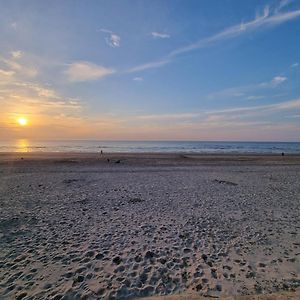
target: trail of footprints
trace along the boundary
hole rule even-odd
[[[269,292],[281,289],[292,289],[300,286],[299,273],[300,246],[299,237],[299,211],[288,197],[283,204],[277,203],[281,210],[277,218],[275,208],[269,209],[273,203],[267,196],[267,192],[256,195],[248,195],[235,184],[217,184],[212,192],[211,187],[201,187],[201,191],[197,191],[197,185],[194,178],[187,178],[183,184],[179,174],[170,182],[161,175],[151,185],[147,185],[147,175],[137,180],[142,185],[138,190],[136,182],[130,184],[117,176],[118,187],[110,188],[111,184],[94,185],[92,190],[85,180],[85,185],[76,186],[80,180],[75,178],[70,178],[60,182],[54,182],[55,192],[43,188],[49,205],[43,207],[37,198],[33,204],[39,207],[38,213],[32,216],[18,203],[21,208],[18,214],[9,217],[1,224],[0,294],[1,298],[32,299],[132,299],[136,297],[171,294],[191,290],[205,296],[216,297],[230,293],[246,294],[256,292]],[[155,191],[155,187],[160,180],[165,181],[165,188]],[[186,191],[185,184],[190,184],[191,188]],[[258,211],[255,203],[261,205]],[[213,178],[210,183],[215,184]],[[256,262],[253,258],[260,258]]]

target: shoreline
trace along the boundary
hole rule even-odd
[[[149,157],[154,158],[205,158],[209,159],[212,158],[221,159],[232,158],[230,159],[239,158],[254,158],[261,159],[259,158],[273,159],[280,158],[284,159],[295,158],[300,158],[300,153],[286,153],[282,156],[281,152],[277,154],[271,153],[246,153],[242,152],[230,153],[211,153],[207,152],[205,153],[177,152],[102,152],[104,153],[96,152],[46,152],[40,151],[42,152],[0,152],[0,159],[9,157],[14,158],[22,157],[35,158],[45,159],[50,158],[70,158],[74,157],[79,159],[90,158],[117,157],[134,158],[132,157],[145,158]]]

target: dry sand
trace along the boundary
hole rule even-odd
[[[299,300],[300,298],[300,291],[299,289],[297,290],[292,292],[288,292],[286,291],[273,293],[263,294],[250,295],[244,296],[233,296],[217,298],[220,300]],[[210,298],[200,296],[194,293],[185,293],[183,294],[178,295],[162,296],[156,296],[140,298],[140,299],[147,300],[207,300]]]
[[[217,299],[224,300],[299,300],[300,298],[300,290],[298,289],[297,291],[289,292],[284,291],[284,292],[271,293],[265,294],[261,294],[242,296],[238,296],[222,297]],[[186,294],[177,295],[165,296],[158,296],[146,297],[140,299],[147,300],[206,300],[210,298],[199,296],[200,295],[186,293]]]
[[[219,298],[247,295],[262,295],[233,299],[300,299],[299,290],[292,292],[300,286],[300,156],[219,156],[164,154],[67,154],[8,154],[0,154],[0,299],[131,299],[143,297],[180,294],[175,297],[151,299],[197,299],[201,296]],[[281,292],[270,298],[261,294]],[[291,291],[290,296],[280,291]]]

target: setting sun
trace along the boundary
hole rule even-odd
[[[26,118],[22,117],[21,118],[17,118],[19,119],[17,120],[20,126],[26,126],[28,122]]]

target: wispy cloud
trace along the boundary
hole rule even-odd
[[[245,96],[246,92],[250,89],[250,86],[237,86],[239,87],[234,87],[228,88],[210,93],[206,96],[207,99],[212,100],[226,98],[232,98],[241,97]]]
[[[115,34],[111,34],[110,37],[111,38],[106,38],[106,41],[109,46],[114,47],[112,48],[120,47],[120,43],[121,39],[120,36],[119,36]]]
[[[133,81],[138,81],[139,82],[143,81],[143,78],[141,77],[135,77],[134,76]]]
[[[287,80],[287,77],[283,76],[277,76],[273,78],[271,82],[271,85],[276,87],[277,86],[281,84]]]
[[[299,66],[299,63],[293,63],[291,66],[291,68],[295,68]]]
[[[231,98],[243,98],[243,97],[249,100],[255,100],[265,97],[263,96],[256,96],[250,95],[247,93],[252,93],[261,90],[266,89],[270,89],[275,88],[282,84],[288,80],[288,78],[284,76],[275,76],[269,81],[253,84],[242,86],[227,88],[219,91],[213,92],[207,95],[206,98],[210,100]]]
[[[25,110],[35,114],[39,113],[48,114],[48,115],[62,113],[57,109],[64,110],[76,110],[81,109],[80,103],[74,100],[64,99],[55,99],[44,97],[35,97],[31,96],[29,97],[22,95],[17,95],[15,94],[10,96],[14,103],[14,104],[18,103],[18,104],[24,111],[24,107],[26,107]],[[18,115],[20,113],[10,113]]]
[[[171,62],[171,60],[163,60],[161,61],[153,62],[140,65],[133,67],[123,71],[112,68],[104,67],[90,62],[84,61],[79,61],[69,64],[64,72],[70,82],[81,82],[98,80],[111,75],[131,73],[137,73],[148,69],[152,69],[160,67]],[[143,78],[139,76],[133,78],[134,81],[143,81]]]
[[[106,29],[100,29],[100,31],[106,34],[105,38],[106,44],[113,48],[115,48],[120,47],[121,37],[113,32],[113,31]]]
[[[14,89],[24,90],[27,90],[33,92],[36,96],[44,98],[53,99],[61,99],[54,90],[35,83],[25,82],[16,81],[11,84],[14,86]]]
[[[300,109],[300,99],[293,99],[295,100],[291,100],[277,103],[273,104],[263,105],[244,107],[239,107],[224,109],[217,110],[208,112],[210,114],[230,114],[243,115],[251,113],[252,117],[253,115],[259,115],[269,113],[279,112],[291,110]]]
[[[91,81],[99,79],[112,74],[115,73],[115,69],[108,68],[88,62],[84,61],[80,61],[70,64],[65,72],[65,74],[70,82],[78,82]]]
[[[137,72],[149,69],[158,68],[163,66],[171,62],[171,60],[169,59],[164,59],[166,60],[162,60],[148,63],[136,66],[137,67],[130,68],[130,69],[126,71],[126,73],[130,73]]]
[[[8,104],[14,106],[17,110],[18,104],[21,108],[21,104],[36,104],[41,106],[39,107],[60,107],[64,105],[67,107],[79,108],[79,102],[75,99],[69,98],[65,98],[59,95],[55,90],[48,86],[32,82],[25,81],[18,79],[13,76],[10,76],[8,81],[0,81],[0,97],[5,101],[1,104]],[[38,105],[35,109],[39,109]]]
[[[279,3],[278,7],[276,7],[274,11],[276,12],[274,13],[276,13],[280,12],[283,8],[287,6],[293,2],[295,1],[293,0],[281,0]]]
[[[271,10],[269,6],[266,6],[261,14],[257,14],[254,19],[247,22],[243,22],[226,28],[219,32],[213,35],[186,46],[176,49],[171,52],[162,59],[139,66],[131,68],[128,72],[135,72],[154,68],[158,68],[162,67],[171,62],[175,56],[188,52],[199,49],[208,47],[218,42],[226,40],[235,38],[260,29],[266,29],[276,25],[279,25],[285,22],[287,22],[300,17],[300,10],[297,10],[285,12],[281,12],[282,9],[292,2],[290,1],[282,1],[277,8]],[[155,32],[151,32],[152,36],[158,38],[168,38],[168,34]]]
[[[200,113],[175,113],[171,114],[157,114],[145,115],[141,115],[136,117],[137,119],[146,120],[154,120],[152,121],[159,120],[180,120],[189,119],[193,118],[198,117],[202,114]]]
[[[214,43],[224,40],[231,39],[239,36],[244,35],[255,30],[261,29],[277,25],[300,17],[300,10],[296,10],[282,13],[275,9],[271,14],[269,6],[266,6],[262,14],[258,15],[252,20],[229,27],[216,34],[206,38],[200,40],[194,43],[184,47],[172,51],[169,55],[174,56],[187,52],[198,49],[207,47]]]
[[[15,59],[20,59],[23,55],[22,51],[18,50],[19,51],[12,51],[11,54],[12,58]]]
[[[54,126],[59,125],[63,126],[74,122],[74,118],[79,117],[82,113],[82,106],[79,100],[62,96],[49,86],[47,86],[32,82],[19,79],[13,75],[9,76],[6,81],[0,80],[0,94],[1,106],[0,123],[5,127],[5,131],[0,132],[0,137],[13,137],[24,136],[24,132],[20,132],[16,122],[17,118],[21,116],[27,116],[31,125],[40,127],[33,128],[30,125],[30,132],[34,137],[37,129],[39,130],[42,137],[42,132],[48,132],[53,130]],[[65,116],[58,121],[57,118],[63,114]],[[60,132],[57,127],[56,135]]]
[[[283,82],[287,81],[288,78],[284,76],[276,76],[269,82],[265,82],[260,84],[261,87],[277,87],[277,86],[282,84]]]
[[[14,75],[15,73],[14,71],[8,70],[10,71],[6,70],[0,69],[0,79],[2,75],[2,77],[10,77]]]
[[[34,67],[19,61],[19,60],[23,55],[23,53],[18,51],[12,51],[11,54],[12,58],[10,59],[0,56],[0,68],[2,64],[2,68],[5,67],[9,72],[13,72],[21,76],[30,77],[32,78],[37,76],[38,72],[38,70]]]
[[[245,98],[248,100],[257,100],[265,98],[265,96],[259,95],[250,95]]]
[[[288,118],[291,116],[295,116],[300,109],[300,99],[282,102],[276,104],[255,106],[235,107],[221,109],[203,110],[183,113],[153,114],[137,115],[131,119],[131,124],[137,124],[135,132],[135,136],[142,132],[141,138],[145,137],[167,139],[181,139],[224,140],[225,137],[228,140],[238,139],[251,140],[265,140],[276,139],[283,140],[294,139],[298,136],[299,126],[295,120],[297,118]]]
[[[214,123],[218,122],[221,127],[228,123],[228,121],[236,120],[240,120],[244,122],[251,119],[255,118],[254,122],[262,122],[262,119],[256,118],[260,116],[262,117],[266,115],[280,115],[284,112],[289,112],[295,114],[295,110],[296,111],[300,110],[300,99],[291,100],[277,103],[273,104],[253,106],[235,107],[225,108],[221,109],[205,110],[194,112],[180,113],[160,114],[140,115],[136,117],[136,119],[150,122],[161,123],[172,122],[177,123],[175,122],[196,123]]]
[[[16,30],[18,26],[18,23],[17,22],[13,22],[9,24],[11,28],[14,28],[12,29]]]
[[[273,110],[289,110],[300,109],[300,99],[294,99],[296,100],[285,101],[287,102],[282,102],[275,104],[269,105],[269,108]]]
[[[170,38],[170,35],[165,33],[155,32],[151,32],[152,37],[155,38],[166,39]]]

